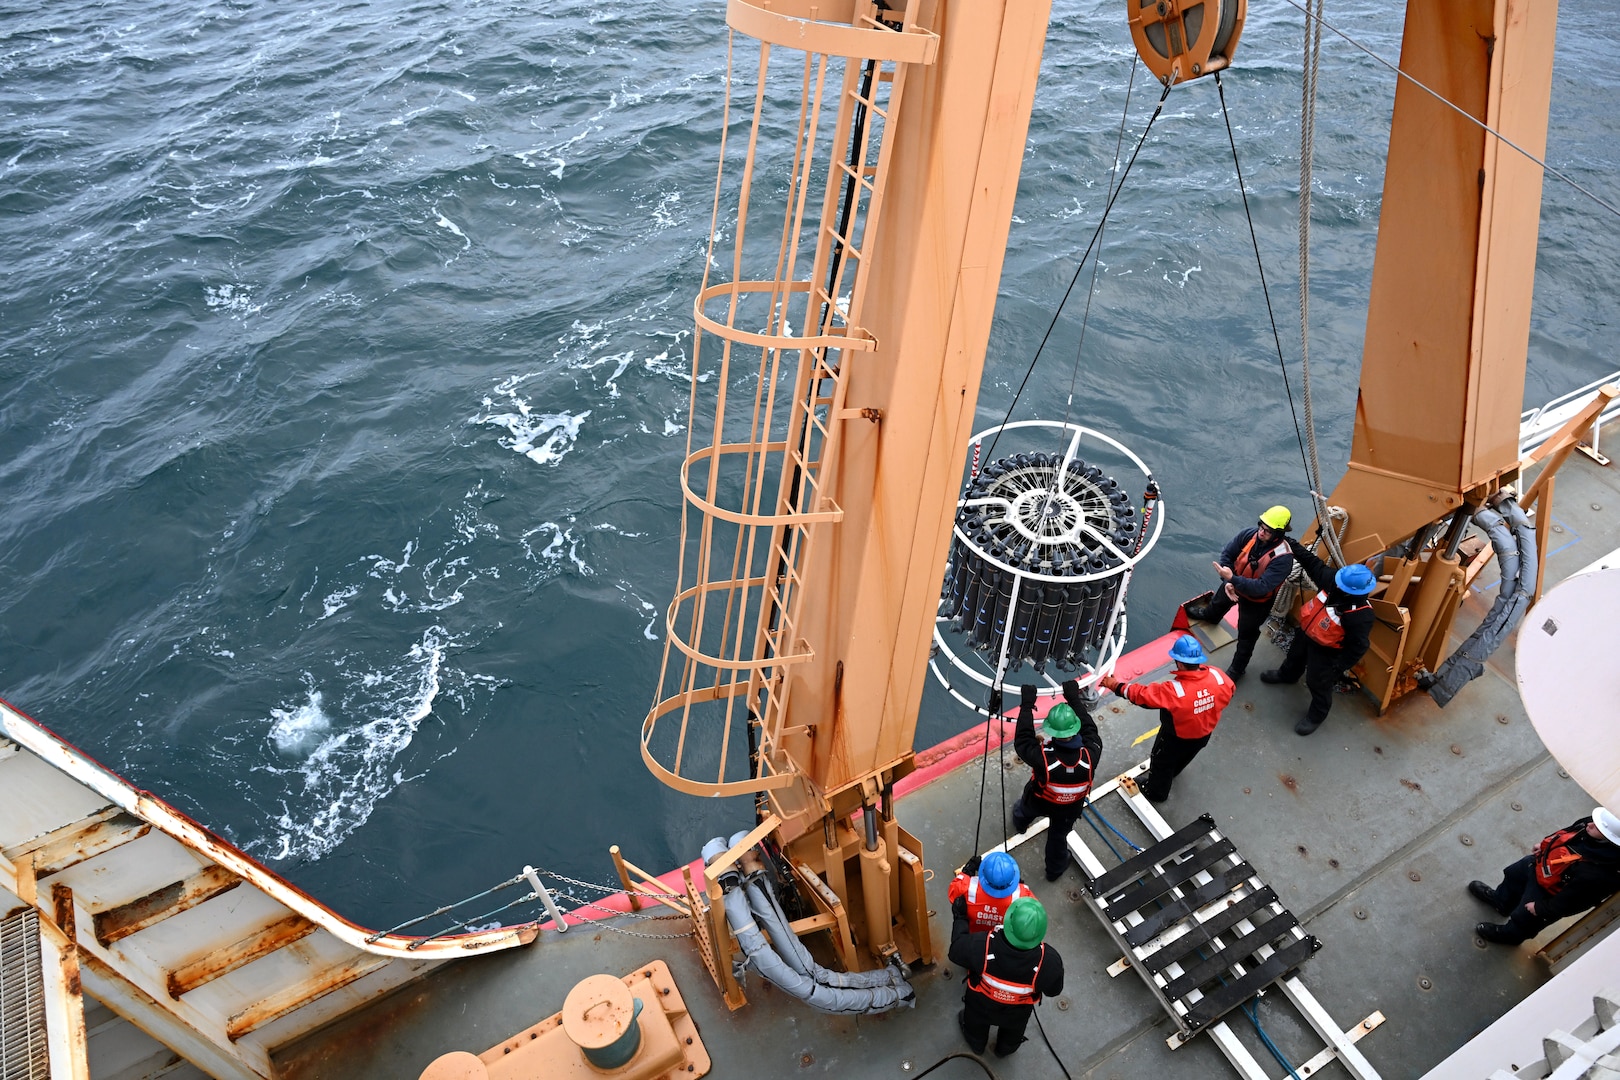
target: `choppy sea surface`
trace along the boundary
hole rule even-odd
[[[644,867],[670,867],[749,812],[665,790],[641,766],[636,732],[652,698],[675,569],[693,296],[702,270],[725,81],[722,2],[205,3],[26,1],[0,12],[0,633],[0,695],[364,924],[388,925],[501,880],[528,862],[598,881],[612,876],[604,848],[616,841]],[[1083,353],[1075,366],[1078,318],[1066,318],[1015,417],[1052,416],[1077,380],[1077,415],[1131,444],[1161,476],[1170,508],[1164,538],[1132,589],[1133,638],[1156,636],[1173,604],[1202,588],[1211,548],[1276,500],[1304,509],[1304,486],[1215,87],[1206,80],[1173,93],[1110,219]],[[1058,0],[1045,53],[980,407],[981,426],[999,421],[1102,210],[1132,64],[1119,4]],[[1313,229],[1313,385],[1328,482],[1346,461],[1394,76],[1328,34],[1317,125]],[[1285,350],[1295,364],[1300,14],[1281,2],[1255,4],[1226,89]],[[1534,404],[1610,371],[1620,235],[1611,216],[1560,183],[1546,183],[1526,402]],[[1548,158],[1584,185],[1615,198],[1618,22],[1566,17],[1560,33]],[[1384,57],[1399,54],[1399,15],[1370,0],[1332,4],[1328,16]],[[922,746],[966,728],[974,717],[931,689],[918,727]],[[1138,80],[1125,130],[1128,148],[1158,94]]]

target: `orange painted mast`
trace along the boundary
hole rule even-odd
[[[1049,0],[915,1],[902,12],[862,2],[754,4],[731,0],[733,69],[760,44],[746,148],[725,147],[717,193],[737,192],[733,228],[729,201],[717,202],[717,230],[731,233],[714,252],[698,303],[680,583],[670,610],[660,693],[642,731],[648,768],[672,787],[703,795],[764,794],[761,810],[847,967],[864,968],[893,959],[932,962],[920,845],[894,820],[892,783],[912,769],[913,741],[939,588],[994,309],[1049,13]],[[769,162],[759,143],[773,132],[796,134]],[[722,918],[709,920],[715,938],[728,941]]]
[[[1518,446],[1541,200],[1542,168],[1480,127],[1483,122],[1537,158],[1545,153],[1557,0],[1409,0],[1400,63],[1407,75],[1397,86],[1349,468],[1328,501],[1347,511],[1342,547],[1347,561],[1365,560],[1417,538],[1417,550],[1382,562],[1389,583],[1373,601],[1380,617],[1362,679],[1385,707],[1415,686],[1418,670],[1438,667],[1460,599],[1491,553],[1459,548],[1468,516],[1522,471]],[[1423,83],[1468,114],[1461,115],[1410,80]],[[1541,499],[1538,528],[1544,539],[1549,491]]]

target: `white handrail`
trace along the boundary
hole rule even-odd
[[[1555,433],[1586,404],[1592,394],[1605,384],[1620,383],[1620,370],[1550,400],[1540,407],[1522,412],[1519,440],[1519,451],[1521,458],[1538,447]],[[1597,450],[1597,429],[1620,416],[1620,398],[1618,398],[1594,420],[1592,447]]]

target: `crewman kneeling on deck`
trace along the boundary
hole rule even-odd
[[[1099,682],[1136,706],[1160,709],[1160,726],[1150,754],[1151,769],[1138,781],[1150,802],[1161,803],[1168,799],[1173,781],[1207,744],[1235,690],[1234,682],[1218,669],[1206,666],[1207,657],[1195,636],[1183,634],[1173,644],[1168,654],[1177,667],[1169,679],[1146,685],[1123,683],[1109,674]]]
[[[1311,698],[1310,708],[1294,729],[1297,735],[1310,736],[1329,715],[1338,681],[1365,655],[1375,617],[1367,598],[1376,589],[1377,579],[1364,564],[1352,564],[1337,571],[1300,543],[1290,538],[1288,542],[1297,560],[1320,591],[1304,604],[1299,616],[1300,627],[1280,668],[1261,673],[1263,683],[1295,683],[1303,673]]]
[[[954,917],[966,918],[972,931],[991,930],[1003,923],[1006,910],[1017,897],[1034,897],[1028,886],[1021,883],[1019,867],[1015,859],[1005,851],[994,851],[981,859],[977,854],[968,861],[949,884],[947,895]]]
[[[1223,582],[1204,604],[1186,606],[1188,617],[1210,622],[1219,622],[1235,604],[1238,609],[1236,646],[1226,673],[1235,682],[1243,677],[1264,624],[1269,616],[1276,593],[1292,571],[1294,560],[1286,535],[1291,523],[1291,511],[1278,504],[1261,513],[1256,525],[1237,534],[1227,545],[1213,566]]]
[[[1503,924],[1480,922],[1474,929],[1482,940],[1514,946],[1535,936],[1552,923],[1598,905],[1620,890],[1620,818],[1602,807],[1595,808],[1591,816],[1582,818],[1543,839],[1532,853],[1505,868],[1502,882],[1494,889],[1481,880],[1470,881],[1468,891],[1508,920]]]
[[[1063,964],[1056,949],[1043,943],[1048,918],[1039,900],[1020,896],[1009,905],[1003,924],[994,930],[974,932],[963,915],[954,911],[949,960],[966,970],[962,1009],[957,1020],[970,1050],[979,1055],[985,1051],[992,1025],[998,1029],[995,1047],[997,1056],[1012,1055],[1025,1040],[1024,1032],[1033,1009],[1042,997],[1061,994],[1064,983]]]
[[[1070,859],[1066,839],[1080,815],[1099,764],[1102,745],[1099,730],[1074,679],[1061,684],[1065,703],[1054,706],[1043,721],[1044,740],[1036,734],[1033,713],[1038,691],[1033,685],[1023,684],[1020,710],[1015,728],[1014,747],[1018,756],[1033,770],[1022,794],[1011,808],[1013,827],[1020,834],[1039,816],[1050,820],[1045,843],[1045,880],[1057,881],[1067,868]],[[999,693],[992,691],[992,709],[999,714]]]

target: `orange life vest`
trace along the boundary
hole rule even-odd
[[[988,973],[988,963],[991,958],[990,941],[994,934],[986,937],[985,957],[976,990],[991,1000],[1003,1005],[1024,1005],[1033,1006],[1038,1003],[1040,996],[1035,988],[1041,966],[1044,962],[1045,945],[1040,946],[1041,954],[1027,984],[996,977]]]
[[[1582,855],[1570,847],[1571,843],[1585,833],[1584,825],[1577,825],[1557,832],[1543,839],[1538,845],[1533,863],[1535,876],[1538,885],[1549,893],[1556,894],[1560,889],[1564,877],[1572,866],[1581,860]]]
[[[991,931],[1003,924],[1006,910],[1015,899],[1034,895],[1027,885],[1021,883],[1013,893],[1003,898],[992,897],[983,890],[977,875],[967,878],[965,885],[959,891],[954,881],[948,894],[953,901],[956,895],[965,896],[970,932]]]
[[[1258,538],[1258,532],[1248,541],[1231,566],[1234,577],[1258,580],[1264,577],[1267,568],[1273,559],[1289,552],[1289,547],[1285,541],[1264,552],[1245,570],[1245,564],[1250,563],[1251,553]],[[1275,588],[1261,597],[1250,597],[1246,595],[1240,595],[1240,599],[1250,602],[1265,602],[1271,600],[1277,592]]]
[[[1036,785],[1036,795],[1047,802],[1057,805],[1067,805],[1077,803],[1086,797],[1092,785],[1090,753],[1082,748],[1079,760],[1073,765],[1064,763],[1059,755],[1049,746],[1042,745],[1043,772]]]
[[[1299,617],[1300,626],[1310,639],[1326,647],[1339,648],[1343,640],[1343,628],[1340,612],[1327,604],[1327,591],[1321,591],[1303,605]],[[1369,608],[1370,604],[1364,604],[1344,609],[1343,615]]]

